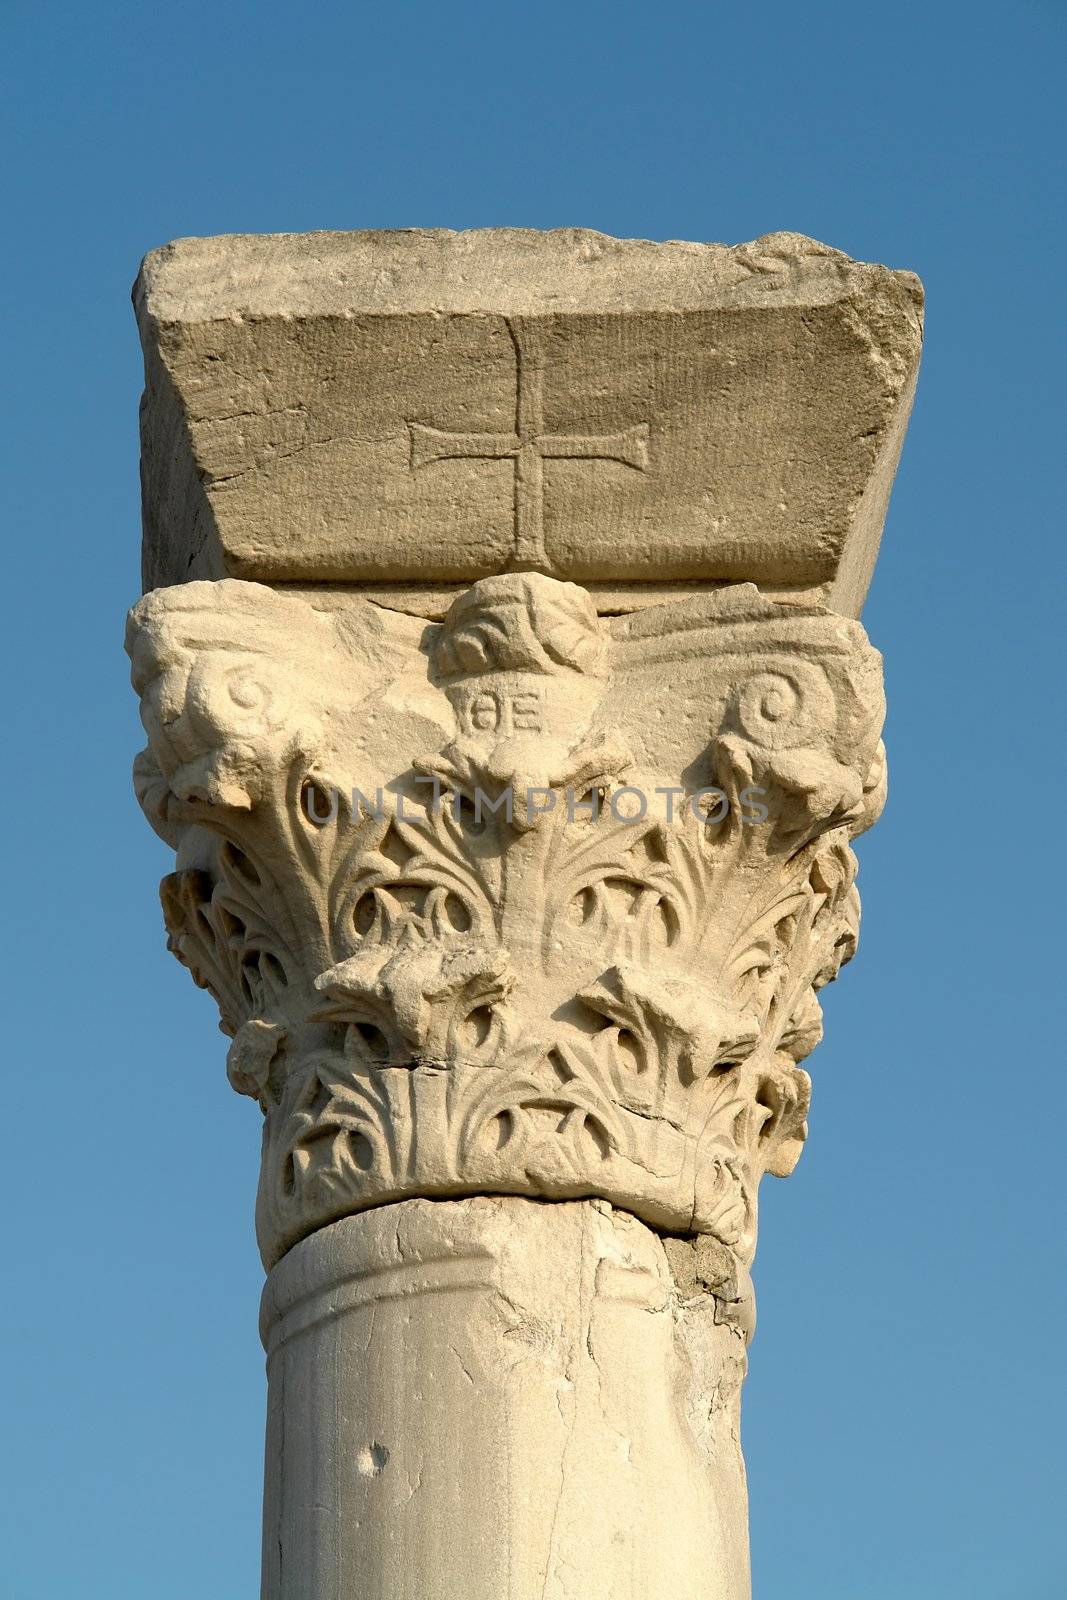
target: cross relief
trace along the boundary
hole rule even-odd
[[[512,564],[518,568],[542,569],[549,564],[544,539],[544,461],[550,459],[616,461],[642,473],[648,468],[650,426],[646,421],[608,434],[553,434],[544,432],[544,355],[522,324],[506,319],[516,358],[516,423],[514,433],[448,431],[410,422],[411,470],[415,472],[447,459],[511,459],[514,477],[514,541]]]

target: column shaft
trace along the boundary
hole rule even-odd
[[[510,1196],[453,1201],[410,1200],[336,1222],[295,1247],[269,1275],[262,1323],[270,1381],[263,1600],[731,1600],[748,1596],[745,1489],[737,1432],[737,1397],[745,1359],[742,1334],[715,1319],[714,1297],[687,1298],[675,1284],[662,1243],[647,1226],[597,1200],[548,1204]]]

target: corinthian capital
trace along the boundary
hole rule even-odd
[[[615,619],[601,618],[585,589],[535,572],[487,577],[459,595],[440,624],[425,625],[358,599],[329,613],[259,585],[229,579],[154,591],[130,615],[129,647],[149,741],[137,770],[142,803],[180,862],[162,891],[172,950],[219,1002],[233,1086],[259,1100],[266,1117],[258,1231],[268,1263],[325,1222],[400,1197],[499,1192],[562,1198],[600,1196],[668,1231],[712,1233],[747,1265],[755,1246],[756,1188],[764,1171],[789,1172],[804,1140],[809,1081],[799,1065],[821,1034],[816,994],[854,950],[858,917],[850,839],[876,816],[882,787],[880,663],[858,624],[813,605],[779,603],[742,584]]]

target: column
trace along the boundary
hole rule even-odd
[[[487,231],[184,240],[147,258],[135,294],[144,347],[145,595],[131,613],[127,641],[148,742],[134,775],[146,816],[177,853],[161,894],[170,948],[219,1005],[231,1085],[260,1104],[265,1130],[255,1226],[268,1275],[261,1322],[270,1379],[262,1595],[270,1600],[745,1600],[750,1591],[738,1400],[755,1313],[751,1277],[761,1176],[791,1171],[805,1138],[811,1081],[801,1066],[822,1032],[818,992],[854,953],[859,922],[852,840],[876,819],[884,794],[881,664],[856,618],[871,572],[919,360],[922,297],[912,275],[865,266],[793,234],[738,247],[645,244],[582,232]]]

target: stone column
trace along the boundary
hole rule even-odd
[[[149,256],[134,291],[147,363],[143,406],[146,594],[130,615],[128,643],[148,741],[135,778],[147,817],[178,854],[161,894],[171,949],[219,1004],[230,1082],[265,1114],[257,1231],[268,1276],[261,1319],[270,1379],[263,1596],[281,1600],[745,1600],[750,1587],[738,1400],[754,1318],[751,1276],[760,1177],[790,1172],[804,1140],[810,1081],[799,1064],[821,1036],[818,991],[854,952],[859,918],[851,840],[877,817],[884,790],[881,665],[856,619],[871,572],[919,361],[922,295],[912,275],[864,265],[793,234],[734,248],[498,230],[183,240]]]

